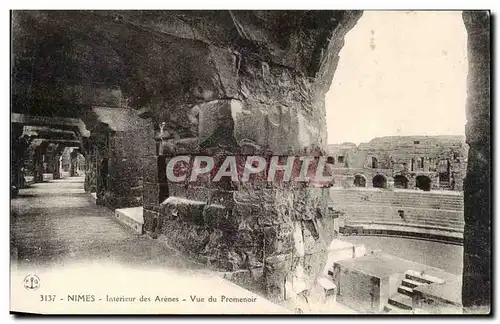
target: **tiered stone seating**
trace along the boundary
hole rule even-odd
[[[372,204],[403,206],[419,208],[426,208],[463,211],[463,196],[454,192],[447,193],[439,192],[425,192],[413,190],[396,190],[370,189],[345,189],[331,188],[330,195],[333,203],[352,204],[360,203],[364,204],[368,202]]]
[[[460,193],[424,192],[409,190],[387,190],[366,188],[346,189],[333,188],[330,192],[330,205],[333,210],[341,212],[341,218],[346,226],[375,225],[392,231],[396,226],[399,232],[402,227],[409,232],[423,232],[428,233],[429,228],[433,232],[442,231],[444,236],[451,236],[456,237],[458,233],[463,233],[464,220],[463,211],[463,197]]]

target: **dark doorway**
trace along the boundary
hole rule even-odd
[[[385,177],[381,175],[377,175],[375,176],[374,176],[372,181],[373,183],[373,187],[376,188],[386,188],[387,186],[387,181]]]
[[[377,158],[373,157],[371,159],[371,167],[374,168],[378,168],[378,163]]]
[[[449,189],[451,188],[450,177],[450,164],[448,159],[444,159],[439,161],[438,168],[439,183],[439,187],[443,189]]]
[[[363,176],[359,175],[356,175],[354,179],[354,186],[359,187],[366,187],[366,180]]]
[[[425,191],[430,191],[431,189],[431,181],[429,177],[425,176],[417,176],[416,179],[416,184],[417,188],[418,188]]]
[[[408,188],[408,180],[405,176],[401,175],[396,175],[394,178],[394,184],[395,188],[406,189]]]

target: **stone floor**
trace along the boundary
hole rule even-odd
[[[11,200],[11,251],[12,261],[17,261],[18,267],[39,267],[99,261],[111,261],[131,267],[146,267],[155,266],[170,267],[180,269],[201,269],[202,267],[182,257],[159,242],[144,236],[135,234],[129,229],[113,219],[113,212],[107,208],[92,204],[88,195],[83,190],[83,177],[67,178],[34,184],[28,188],[20,190],[19,196]]]
[[[67,177],[62,179],[33,184],[27,188],[21,189],[19,195],[11,200],[10,230],[11,252],[11,281],[15,273],[25,277],[27,272],[32,273],[43,274],[45,286],[52,286],[48,282],[52,273],[54,283],[61,280],[61,272],[68,271],[77,265],[84,269],[82,276],[100,277],[102,287],[111,287],[113,279],[119,279],[117,285],[124,280],[127,286],[118,286],[118,290],[124,288],[131,289],[137,285],[152,289],[162,289],[164,283],[171,287],[173,283],[181,283],[188,276],[190,284],[180,289],[185,293],[207,294],[215,293],[242,296],[253,294],[219,277],[217,273],[193,262],[166,246],[160,241],[138,234],[115,219],[112,211],[104,207],[93,204],[89,195],[83,191],[84,177]],[[260,296],[260,303],[249,305],[254,308],[235,308],[227,304],[221,313],[263,313],[289,312],[287,305],[274,305],[266,299]],[[349,314],[353,311],[339,304],[322,311]],[[21,301],[27,298],[23,289],[13,301]],[[105,274],[112,269],[122,269],[115,272],[105,279]],[[199,311],[206,313],[219,310],[210,307]],[[74,274],[68,279],[75,287]],[[113,313],[127,311],[113,309]],[[152,308],[151,312],[158,313],[157,308]],[[42,312],[49,311],[43,305]],[[64,309],[53,311],[64,313]],[[137,312],[147,312],[138,308]],[[187,309],[188,313],[192,311],[197,309]],[[60,291],[66,291],[63,285]],[[82,277],[77,281],[81,284]],[[156,281],[148,285],[151,280]]]
[[[381,250],[389,254],[411,261],[422,263],[434,267],[439,268],[456,275],[462,275],[463,267],[463,246],[456,245],[438,242],[396,237],[366,236],[344,236],[338,239],[356,244],[364,244],[368,250]]]

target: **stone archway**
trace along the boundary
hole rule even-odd
[[[114,75],[117,80],[126,80],[131,75],[123,75],[123,65],[107,71],[93,71],[85,58],[89,53],[100,55],[103,62],[124,62],[133,77],[146,76],[147,80],[165,80],[169,82],[136,83],[127,86],[127,95],[131,95],[131,106],[144,104],[143,100],[151,98],[151,105],[160,108],[150,112],[156,125],[165,121],[166,116],[173,116],[181,129],[169,129],[174,135],[168,139],[177,151],[192,155],[203,153],[198,142],[200,132],[211,140],[203,143],[220,143],[222,134],[228,138],[226,148],[236,154],[245,139],[257,151],[265,144],[275,154],[298,154],[305,150],[311,153],[326,151],[324,96],[330,87],[346,33],[355,25],[362,12],[352,11],[326,12],[221,12],[215,16],[193,12],[186,14],[194,16],[185,21],[188,32],[175,29],[179,33],[172,35],[168,24],[180,20],[172,14],[160,17],[167,28],[158,28],[161,23],[146,20],[139,11],[120,12],[121,28],[129,28],[131,43],[139,39],[151,45],[132,49],[127,43],[107,51],[103,42],[89,43],[84,52],[62,51],[76,57],[65,57],[65,62],[80,62],[76,69],[63,69],[71,72],[69,76],[60,75],[61,85],[99,81],[102,76]],[[464,185],[465,207],[463,297],[464,307],[489,305],[491,297],[490,265],[491,261],[490,171],[490,15],[484,11],[464,11],[463,18],[468,35],[468,58],[469,62],[467,116],[468,170]],[[299,232],[310,233],[309,224],[325,220],[326,196],[319,190],[304,190],[295,195],[303,211],[290,220],[289,214],[294,208],[287,210],[286,221],[277,225],[277,219],[272,219],[273,204],[287,193],[278,190],[265,198],[270,214],[254,210],[251,199],[265,193],[255,190],[245,203],[236,207],[233,215],[246,216],[239,219],[251,222],[258,215],[266,214],[265,226],[261,227],[251,243],[246,241],[246,235],[238,235],[241,244],[224,245],[222,241],[209,242],[215,247],[227,246],[232,251],[218,251],[217,255],[232,257],[212,260],[222,270],[248,270],[249,264],[263,273],[267,293],[283,298],[285,278],[291,281],[296,270],[309,269],[308,278],[315,277],[316,263],[321,263],[322,253],[285,253],[279,249],[284,236]],[[161,232],[154,224],[164,224],[165,215],[160,215],[159,209],[167,191],[169,196],[195,200],[206,199],[204,194],[166,183],[161,177],[165,160],[171,158],[171,154],[159,154],[152,146],[144,156],[144,225],[146,229]],[[41,15],[48,16],[46,30],[61,30],[78,35],[72,40],[85,39],[87,32],[96,29],[112,37],[114,28],[106,33],[107,18],[115,19],[115,12],[87,13],[89,19],[81,20],[77,13],[66,12],[63,20],[52,12]],[[72,89],[54,88],[48,97],[45,92],[48,87],[33,85],[30,100],[40,99],[42,105],[25,104],[26,93],[14,90],[13,111],[24,112],[23,107],[37,107],[39,114],[54,110],[54,103],[42,99],[74,96],[59,96]],[[216,131],[202,121],[219,111],[230,121]],[[201,106],[199,123],[194,127],[183,113],[195,105]],[[261,236],[268,240],[265,258],[252,248],[239,249],[234,246],[256,246]],[[15,76],[32,75],[33,63],[14,64]],[[242,201],[241,193],[233,193],[223,198],[215,187],[215,194],[212,200]],[[284,110],[293,118],[294,123],[278,125]],[[153,49],[173,55],[149,55],[159,60],[142,60]],[[212,20],[221,25],[215,34],[207,22]],[[75,102],[58,101],[58,107],[75,107]],[[208,204],[203,212],[217,214],[216,206]],[[181,240],[188,235],[177,235],[176,245],[182,248],[186,246]],[[305,250],[310,252],[323,243],[318,239]],[[85,28],[67,28],[77,21],[83,21]],[[166,225],[182,233],[178,223],[172,221]],[[68,40],[53,39],[54,45],[65,44]],[[233,118],[244,110],[247,119]],[[107,58],[105,52],[123,54]],[[148,129],[153,139],[158,129]],[[262,143],[263,138],[272,138],[272,143]],[[169,89],[168,93],[158,93],[157,89]],[[201,37],[192,39],[195,29]],[[261,133],[270,126],[273,133]],[[290,33],[283,35],[282,31],[285,27]],[[279,101],[287,104],[277,108]],[[51,43],[40,39],[44,46]],[[313,231],[314,238],[322,236]],[[209,262],[212,256],[203,255]],[[24,82],[18,82],[22,91]],[[233,255],[242,259],[234,261]],[[138,25],[146,28],[130,28]],[[28,48],[28,53],[37,48]]]
[[[387,178],[384,176],[380,174],[378,174],[373,177],[372,182],[374,188],[387,188]]]
[[[402,175],[397,175],[395,176],[394,177],[394,187],[396,188],[403,189],[407,189],[408,187],[408,182],[409,182],[408,178]]]
[[[421,190],[426,191],[430,191],[431,189],[431,180],[428,176],[422,175],[420,175],[416,177],[416,187]]]
[[[353,183],[355,187],[366,187],[366,177],[362,175],[355,175]]]

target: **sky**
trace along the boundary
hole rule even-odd
[[[467,36],[460,12],[384,12],[366,11],[352,30],[346,35],[345,44],[340,53],[340,58],[331,87],[326,96],[326,112],[328,128],[328,140],[330,144],[346,142],[367,142],[374,137],[400,135],[464,135],[466,119],[465,113],[467,64]]]

